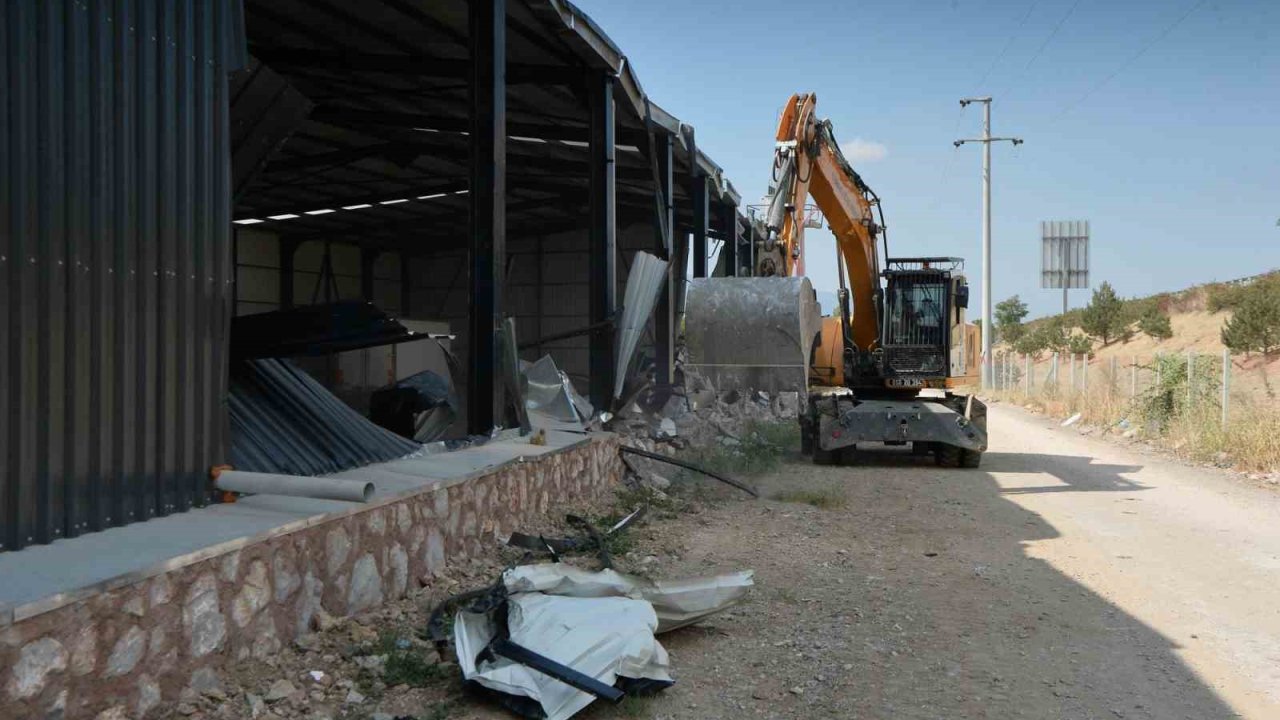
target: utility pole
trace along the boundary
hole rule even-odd
[[[957,148],[966,143],[978,142],[983,144],[983,248],[982,255],[983,269],[981,334],[982,338],[982,387],[990,387],[992,376],[992,356],[991,343],[994,329],[992,325],[991,254],[990,146],[992,142],[1008,141],[1016,145],[1021,144],[1023,139],[1011,137],[992,137],[990,117],[992,97],[961,98],[960,103],[962,109],[972,103],[982,103],[984,107],[983,136],[979,138],[961,139],[953,142]]]

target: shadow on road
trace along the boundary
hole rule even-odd
[[[825,510],[800,504],[734,499],[715,508],[686,539],[691,567],[754,567],[758,588],[735,621],[717,621],[718,634],[693,633],[664,637],[690,684],[676,687],[656,709],[682,709],[696,701],[700,718],[739,718],[753,707],[771,717],[952,718],[1238,718],[1229,706],[1178,654],[1182,646],[1044,560],[1027,555],[1028,543],[1060,538],[1059,532],[1041,516],[1014,503],[992,473],[1051,473],[1063,487],[1019,488],[1013,492],[1132,491],[1144,488],[1119,476],[1139,467],[1093,464],[1088,457],[992,452],[979,470],[940,469],[895,448],[870,452],[855,467],[817,467],[798,459],[757,480],[764,497],[795,488],[842,494],[846,502]],[[1151,602],[1160,602],[1159,589],[1153,588]]]
[[[1017,453],[988,451],[983,457],[980,471],[1006,473],[1048,474],[1060,481],[1061,485],[1007,488],[1002,490],[1002,494],[1019,494],[1071,492],[1134,491],[1147,490],[1147,486],[1131,481],[1121,475],[1142,471],[1143,465],[1121,465],[1097,463],[1092,457],[1084,456],[1052,455],[1041,453]],[[912,455],[909,448],[873,445],[860,446],[852,466],[869,468],[880,467],[936,467],[931,456]],[[791,460],[804,463],[804,457],[796,455]]]
[[[1139,491],[1150,488],[1121,476],[1142,470],[1142,465],[1123,465],[1096,463],[1093,457],[1029,453],[987,452],[984,457],[982,469],[987,472],[1011,473],[1050,474],[1063,484],[1044,486],[1005,488],[1001,490],[1002,495],[1065,492]]]

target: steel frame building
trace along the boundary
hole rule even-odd
[[[124,0],[84,4],[66,0],[16,0],[5,5],[0,45],[0,203],[3,352],[0,356],[0,552],[186,510],[209,503],[208,471],[226,458],[227,332],[232,315],[308,304],[312,281],[327,268],[340,295],[370,299],[404,317],[447,321],[464,342],[467,426],[485,432],[504,416],[495,327],[514,315],[528,356],[550,352],[601,406],[609,405],[615,367],[613,320],[629,260],[640,249],[672,261],[672,279],[656,313],[650,349],[658,382],[670,382],[684,276],[708,275],[709,240],[721,240],[720,273],[749,268],[758,230],[740,211],[738,193],[697,145],[695,132],[649,99],[624,54],[590,18],[565,0],[224,0]]]

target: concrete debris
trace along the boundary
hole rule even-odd
[[[611,429],[634,440],[645,439],[668,444],[678,449],[721,443],[722,438],[729,438],[740,443],[749,443],[750,429],[761,424],[786,423],[795,422],[804,410],[807,399],[802,392],[750,390],[738,388],[719,390],[692,366],[682,365],[683,352],[676,357],[684,383],[661,391],[649,387],[621,411]]]
[[[1080,421],[1082,417],[1082,413],[1076,413],[1069,417],[1061,423],[1061,427],[1070,427],[1074,425]]]

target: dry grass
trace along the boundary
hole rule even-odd
[[[1280,407],[1267,395],[1251,388],[1232,393],[1227,425],[1222,424],[1220,403],[1209,399],[1191,404],[1170,417],[1155,417],[1144,404],[1141,389],[1137,398],[1130,397],[1126,371],[1118,372],[1115,384],[1111,382],[1107,370],[1092,366],[1089,373],[1089,388],[1070,393],[1064,388],[1036,388],[1027,396],[1021,387],[986,394],[1003,402],[1025,406],[1062,420],[1080,412],[1081,424],[1105,429],[1132,428],[1141,437],[1185,460],[1226,464],[1245,472],[1269,472],[1280,469]]]

